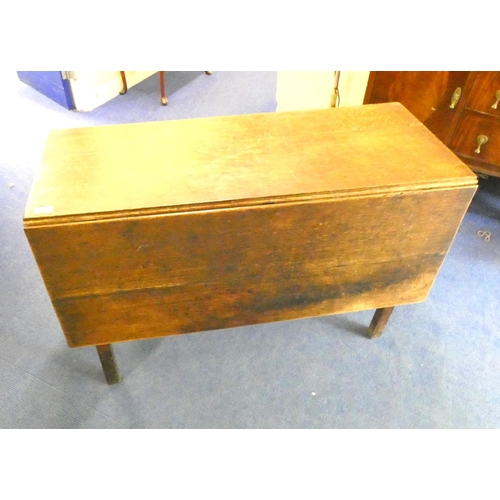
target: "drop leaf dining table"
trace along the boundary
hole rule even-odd
[[[363,106],[164,121],[55,130],[49,133],[38,173],[31,188],[24,216],[24,230],[69,347],[96,346],[108,384],[121,381],[112,348],[112,343],[371,309],[376,310],[367,337],[379,337],[395,306],[425,301],[478,185],[476,175],[398,102]]]

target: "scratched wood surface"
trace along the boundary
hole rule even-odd
[[[390,189],[465,184],[473,182],[468,168],[399,103],[295,112],[273,113],[56,130],[49,135],[41,167],[28,199],[25,215],[27,221],[59,216],[73,216],[72,220],[94,214],[134,211],[188,209],[199,204],[240,206],[242,202],[270,200],[293,196],[301,198],[329,193]]]
[[[397,305],[425,300],[476,189],[477,177],[399,104],[386,104],[355,108],[179,121],[156,125],[103,127],[57,133],[50,138],[40,174],[33,187],[26,210],[25,231],[70,347],[101,344]],[[133,145],[120,153],[118,144]],[[140,132],[142,144],[133,135]]]
[[[425,300],[474,191],[471,187],[318,201],[236,209],[227,209],[67,224],[32,229],[28,235],[70,346],[91,345],[320,315],[389,306]]]

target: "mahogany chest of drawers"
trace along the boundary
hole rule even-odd
[[[500,176],[500,72],[421,72],[402,71],[398,72],[371,72],[365,97],[365,103],[400,102],[409,110],[476,172],[494,176]]]
[[[399,103],[310,111],[261,114],[56,130],[49,134],[41,168],[31,190],[24,218],[25,231],[69,347],[97,346],[108,382],[119,380],[111,349],[111,343],[367,309],[377,309],[370,330],[372,336],[379,335],[394,305],[425,301],[477,186],[472,172]]]

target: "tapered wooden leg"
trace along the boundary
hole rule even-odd
[[[212,71],[206,71],[204,72],[208,75],[211,75],[212,73]]]
[[[119,93],[122,95],[126,94],[126,93],[128,89],[125,72],[124,71],[120,71],[121,78],[123,87],[122,86],[122,90]]]
[[[111,344],[102,345],[96,346],[103,369],[106,378],[107,384],[114,384],[119,383],[121,379],[115,359]]]
[[[168,100],[166,96],[165,89],[165,84],[164,71],[159,71],[160,83],[161,100],[161,104],[164,105],[168,104]]]
[[[381,335],[395,307],[389,307],[387,308],[383,308],[377,309],[374,315],[368,330],[368,334],[370,338],[379,338]]]

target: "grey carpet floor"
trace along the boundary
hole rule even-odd
[[[68,349],[22,229],[22,213],[49,129],[56,128],[276,111],[276,72],[214,72],[210,77],[201,72],[167,72],[168,107],[158,105],[158,77],[154,76],[88,114],[66,110],[17,80],[15,73],[4,73],[0,95],[0,210],[0,428],[458,428],[500,428],[500,182],[496,179],[483,180],[426,303],[397,307],[381,339],[369,341],[364,334],[373,311],[208,332],[116,345],[115,350],[124,381],[115,387],[105,384],[95,348]],[[476,233],[481,230],[492,233],[488,242]]]

